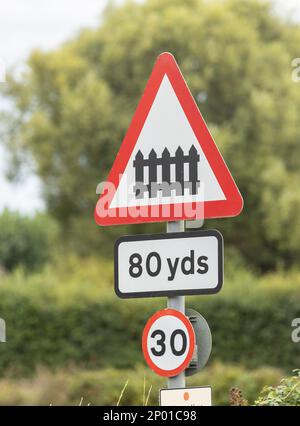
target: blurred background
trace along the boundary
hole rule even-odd
[[[123,386],[127,384],[121,403],[142,405],[151,388],[149,403],[158,404],[158,389],[166,384],[146,367],[141,350],[141,332],[148,317],[166,305],[166,299],[119,300],[113,291],[113,242],[119,235],[165,231],[164,223],[98,229],[93,220],[97,183],[106,178],[157,56],[165,50],[174,54],[195,99],[244,198],[244,210],[238,218],[206,221],[204,228],[217,228],[223,233],[225,242],[225,285],[218,295],[187,298],[186,305],[202,313],[212,328],[213,351],[207,368],[187,381],[188,385],[212,385],[214,404],[228,404],[230,388],[239,388],[251,404],[257,399],[264,385],[276,385],[300,366],[300,343],[292,338],[292,321],[300,317],[300,119],[300,59],[300,6],[298,0],[147,0],[143,1],[67,0],[12,0],[0,4],[0,317],[6,321],[7,343],[0,343],[0,404],[116,404]]]

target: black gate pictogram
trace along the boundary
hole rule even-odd
[[[178,147],[173,157],[167,148],[163,150],[161,158],[158,158],[157,154],[153,148],[147,159],[139,149],[132,164],[135,170],[135,180],[136,184],[134,188],[136,198],[140,199],[144,197],[145,192],[148,192],[150,198],[156,197],[158,192],[161,191],[163,196],[171,196],[171,189],[175,189],[177,195],[184,195],[184,189],[188,187],[190,195],[196,195],[200,182],[198,178],[198,165],[200,157],[194,145],[192,145],[187,155],[185,155],[181,147]],[[171,181],[171,165],[175,165],[175,181]],[[162,182],[158,182],[158,166],[162,166]],[[184,165],[188,163],[188,179],[185,180]],[[148,183],[145,183],[145,168],[148,167]]]

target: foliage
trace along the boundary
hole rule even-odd
[[[42,366],[56,369],[70,365],[75,365],[90,369],[102,368],[110,366],[126,369],[143,362],[140,339],[143,328],[148,318],[157,310],[166,307],[165,298],[132,300],[121,300],[116,297],[113,290],[113,264],[101,259],[83,259],[64,255],[52,266],[47,266],[40,272],[27,276],[19,270],[0,278],[0,294],[1,306],[0,315],[8,324],[6,344],[0,346],[0,370],[2,375],[10,374],[15,376],[33,374],[37,367]],[[291,341],[291,320],[300,317],[300,274],[296,271],[272,274],[260,278],[242,268],[236,269],[234,274],[228,263],[228,271],[223,289],[218,295],[188,298],[187,305],[202,313],[210,325],[214,341],[211,361],[223,360],[223,362],[241,364],[251,368],[269,365],[291,370],[298,367],[300,346]]]
[[[148,405],[158,405],[158,393],[160,388],[165,387],[166,380],[155,375],[148,369],[139,366],[131,370],[118,370],[111,368],[89,371],[75,369],[58,371],[54,374],[46,370],[39,370],[35,378],[18,380],[6,379],[0,380],[0,405],[116,405],[124,385],[128,382],[121,401],[121,405],[144,405],[149,391],[152,386]],[[263,385],[270,383],[276,385],[282,376],[282,371],[269,368],[262,368],[250,371],[238,366],[215,364],[196,375],[188,379],[187,386],[212,385],[213,405],[229,405],[229,391],[232,384],[243,386],[243,391],[252,404]]]
[[[236,388],[232,388],[230,391],[230,406],[247,406],[249,405],[248,401],[244,398],[242,393],[240,389]]]
[[[300,370],[295,370],[295,374],[291,377],[282,379],[279,386],[275,387],[268,386],[264,388],[255,404],[259,406],[300,406]]]
[[[12,212],[5,210],[0,216],[0,264],[5,270],[10,271],[17,267],[23,267],[27,270],[34,270],[42,266],[51,257],[57,229],[52,220],[40,213],[34,217],[25,217],[16,212]]]
[[[50,52],[34,51],[22,76],[10,77],[6,89],[6,94],[14,104],[14,110],[7,131],[7,144],[13,154],[13,164],[23,164],[26,155],[30,163],[34,160],[36,173],[42,178],[48,210],[63,224],[64,236],[79,253],[86,253],[96,250],[107,254],[107,243],[114,235],[127,233],[128,227],[97,231],[93,221],[93,210],[96,200],[95,190],[97,183],[105,178],[126,130],[157,55],[163,51],[171,51],[175,55],[205,118],[243,194],[245,201],[244,213],[237,219],[224,221],[220,227],[225,235],[225,241],[236,246],[250,263],[264,269],[296,263],[300,253],[300,194],[298,186],[300,169],[299,121],[300,93],[291,77],[291,60],[299,55],[300,28],[276,17],[269,2],[261,0],[216,0],[208,2],[201,0],[149,0],[144,2],[127,2],[120,6],[110,6],[105,13],[98,28],[83,31],[73,40]],[[132,232],[148,232],[161,229],[160,224],[128,228]]]

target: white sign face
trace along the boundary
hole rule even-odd
[[[146,361],[152,370],[160,375],[169,377],[177,375],[187,367],[193,355],[195,344],[195,337],[193,328],[187,317],[180,312],[173,309],[165,309],[153,315],[148,321],[144,329],[142,341],[143,353]]]
[[[122,207],[138,205],[156,205],[187,202],[225,200],[225,196],[219,183],[195,135],[167,76],[165,76],[162,81],[159,89],[142,130],[127,165],[110,207]],[[199,157],[196,174],[199,187],[196,192],[185,190],[181,196],[175,192],[165,197],[161,191],[157,192],[156,196],[149,198],[149,193],[145,192],[144,198],[136,198],[135,191],[135,185],[130,183],[136,182],[135,174],[134,161],[139,151],[145,156],[148,156],[153,149],[158,158],[162,157],[163,151],[168,148],[169,154],[175,158],[178,147],[182,149],[184,154],[188,155],[192,146]],[[170,178],[171,182],[176,182],[175,167],[170,170]],[[184,167],[184,177],[186,181],[190,180],[188,167]],[[160,183],[164,181],[162,177],[162,171],[159,167],[158,172],[157,181]],[[146,181],[149,183],[149,176]],[[202,187],[203,191],[198,189]]]
[[[194,387],[192,388],[164,389],[160,389],[160,406],[211,406],[212,404],[211,387]]]
[[[221,234],[217,231],[202,231],[146,235],[129,236],[121,237],[115,244],[115,290],[118,296],[122,298],[201,294],[210,294],[219,292],[223,282],[223,240]]]

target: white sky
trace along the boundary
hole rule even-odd
[[[7,67],[24,61],[32,49],[36,47],[47,49],[54,48],[63,41],[69,38],[81,28],[95,26],[99,21],[101,11],[106,4],[108,0],[0,0],[0,81],[2,72],[1,63]],[[0,211],[5,207],[19,210],[25,213],[30,213],[43,208],[43,203],[40,197],[40,187],[38,179],[33,176],[18,185],[11,184],[4,178],[4,173],[6,161],[4,152],[0,142]],[[300,0],[275,0],[279,13],[287,14],[291,10],[294,18],[300,21]]]

